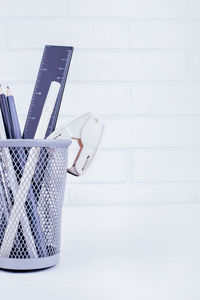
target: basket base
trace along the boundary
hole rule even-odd
[[[4,258],[0,257],[0,268],[4,269],[15,270],[31,270],[42,269],[54,266],[59,262],[59,254],[53,256],[41,258],[27,259],[22,259]]]

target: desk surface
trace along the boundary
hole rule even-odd
[[[10,300],[54,299],[63,300],[91,300],[105,299],[136,300],[200,300],[200,205],[176,205],[156,206],[140,206],[77,208],[65,208],[63,213],[61,258],[59,263],[56,267],[41,271],[26,273],[14,273],[0,270],[0,283],[1,299]]]

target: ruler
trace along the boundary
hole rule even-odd
[[[60,87],[59,91],[51,116],[46,133],[45,137],[55,130],[56,124],[64,90],[67,77],[73,52],[73,47],[65,46],[58,46],[46,45],[43,54],[37,78],[32,97],[31,102],[26,120],[23,134],[23,138],[28,139],[33,139],[35,135],[42,111],[48,92],[50,86],[52,81],[56,81],[60,83]]]

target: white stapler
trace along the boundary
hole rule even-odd
[[[67,171],[71,174],[77,176],[82,175],[89,165],[94,157],[99,147],[102,137],[104,129],[104,125],[98,117],[91,113],[87,113],[79,117],[64,125],[57,129],[48,136],[48,139],[72,139],[77,140],[80,148],[72,166]]]

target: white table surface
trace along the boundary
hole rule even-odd
[[[17,273],[0,270],[0,287],[1,299],[5,300],[28,299],[57,299],[96,300],[100,299],[163,300],[200,300],[200,205],[162,205],[148,206],[140,206],[76,208],[65,208],[63,213],[61,259],[56,267],[41,271],[25,273]]]

